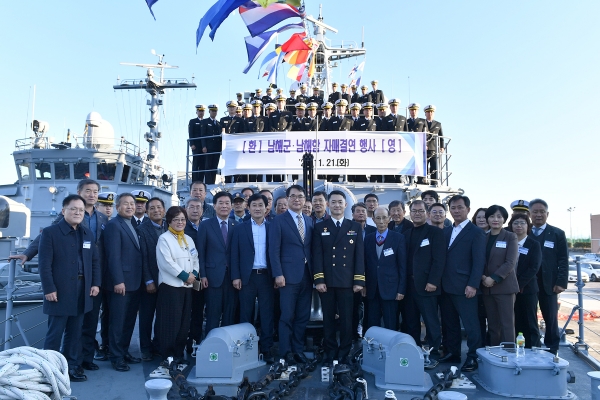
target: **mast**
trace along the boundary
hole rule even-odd
[[[175,69],[179,68],[163,62],[164,55],[159,55],[152,49],[151,53],[159,58],[158,64],[119,63],[125,65],[147,68],[146,81],[129,79],[117,81],[117,85],[113,85],[113,89],[118,90],[144,89],[152,97],[147,103],[150,113],[150,120],[146,123],[150,130],[143,135],[149,146],[149,152],[146,160],[154,170],[159,167],[159,149],[158,142],[162,135],[159,129],[159,122],[160,118],[159,107],[164,104],[162,98],[166,89],[196,88],[196,84],[183,79],[164,80],[164,69]],[[160,77],[156,80],[153,69],[160,69]]]

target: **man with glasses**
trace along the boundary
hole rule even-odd
[[[204,220],[216,216],[215,210],[213,206],[207,203],[205,200],[207,192],[207,187],[205,183],[197,181],[192,183],[190,187],[190,196],[193,198],[197,198],[202,204],[203,215],[202,213],[201,216]]]
[[[454,221],[453,227],[444,227],[445,242],[447,250],[444,271],[442,277],[442,290],[440,306],[444,331],[444,345],[445,355],[438,360],[442,362],[461,363],[461,345],[462,341],[461,320],[467,335],[467,359],[461,368],[462,372],[472,372],[478,368],[476,349],[481,346],[481,335],[478,317],[477,287],[479,287],[486,260],[486,237],[483,231],[469,221],[468,216],[470,209],[470,200],[467,196],[455,195],[449,199],[449,208]]]
[[[302,214],[302,210],[306,197],[304,187],[297,185],[292,185],[285,191],[288,198],[288,210],[274,219],[270,230],[269,245],[269,255],[276,287],[279,289],[281,314],[279,325],[279,349],[281,358],[285,358],[287,363],[308,363],[307,359],[303,352],[305,330],[310,317],[310,307],[312,295],[312,283],[311,248],[313,224],[310,218]]]
[[[94,237],[90,229],[83,226],[85,211],[85,201],[80,195],[71,195],[64,198],[62,212],[64,217],[61,221],[44,229],[40,242],[38,267],[44,293],[43,311],[48,317],[48,330],[45,338],[44,349],[60,351],[62,342],[62,352],[67,361],[70,381],[80,382],[87,380],[82,367],[81,339],[84,314],[92,310],[92,298],[98,295],[101,282],[101,269]]]
[[[143,223],[136,228],[140,243],[140,248],[142,256],[143,286],[141,290],[141,294],[139,316],[139,325],[140,347],[143,361],[152,361],[153,354],[159,354],[158,339],[157,334],[158,330],[155,326],[153,330],[153,323],[155,314],[158,295],[159,275],[158,265],[156,257],[156,249],[160,235],[167,231],[167,227],[163,219],[166,212],[163,199],[155,197],[149,200],[146,204],[146,211],[148,216]],[[154,330],[154,341],[152,338]]]
[[[435,360],[439,355],[439,349],[441,342],[441,328],[438,313],[438,299],[441,292],[441,279],[444,268],[446,255],[443,231],[426,223],[426,204],[421,200],[414,200],[410,206],[410,215],[415,226],[405,233],[407,244],[407,295],[404,301],[411,297],[416,306],[416,317],[420,313],[425,323],[427,331],[427,339],[434,359],[425,369],[433,369],[439,363]],[[411,315],[406,315],[408,332],[419,345],[421,332],[420,318],[411,318]]]
[[[560,229],[547,224],[548,213],[548,205],[543,199],[535,199],[529,202],[529,207],[532,217],[533,228],[531,236],[540,244],[542,251],[542,262],[537,274],[539,289],[538,295],[540,308],[545,322],[546,328],[544,343],[553,354],[557,354],[560,338],[558,327],[558,295],[566,290],[568,282],[568,250],[565,232]]]
[[[347,206],[346,197],[344,193],[338,190],[334,190],[329,193],[328,198],[331,216],[328,220],[317,223],[313,232],[313,275],[315,285],[321,299],[323,311],[323,325],[325,356],[323,363],[327,365],[338,359],[343,364],[350,364],[348,358],[352,345],[352,314],[354,293],[360,293],[365,284],[364,267],[364,247],[360,224],[344,218],[344,213]],[[336,337],[336,327],[339,323],[340,338],[339,347]]]
[[[365,253],[366,291],[368,314],[368,327],[379,326],[382,317],[385,329],[397,330],[397,319],[398,302],[404,298],[406,291],[406,251],[404,235],[388,230],[389,212],[385,207],[379,207],[375,210],[374,215],[377,231],[365,236]]]
[[[427,190],[422,192],[420,196],[423,201],[425,202],[428,209],[435,203],[439,203],[440,202],[438,193],[434,190]],[[444,227],[448,227],[452,226],[452,222],[449,219],[445,218],[444,223]]]

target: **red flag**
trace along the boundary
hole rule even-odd
[[[306,36],[306,32],[301,33],[297,33],[292,35],[289,40],[284,43],[281,47],[283,52],[287,52],[297,50],[312,50],[303,40]]]

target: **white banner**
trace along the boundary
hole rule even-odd
[[[222,156],[219,165],[222,175],[249,174],[302,174],[302,157],[307,151],[314,154],[315,173],[322,174],[379,175],[401,175],[424,176],[426,169],[426,133],[342,131],[325,131],[323,132],[278,132],[234,134],[223,134]]]

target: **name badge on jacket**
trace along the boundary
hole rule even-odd
[[[331,233],[327,231],[328,232],[322,232],[322,236],[330,235]]]
[[[496,243],[496,247],[499,248],[505,248],[507,247],[507,243],[504,241],[497,241]]]
[[[383,254],[384,252],[384,256],[389,256],[394,254],[394,253],[393,249],[389,248],[388,249],[384,249]]]
[[[195,256],[197,253],[195,248],[193,248],[190,250],[190,254],[193,256]]]
[[[522,254],[527,255],[529,250],[528,248],[520,247],[519,248],[519,253]]]
[[[90,249],[91,247],[91,242],[89,241],[84,241],[83,244],[83,249]]]
[[[428,238],[425,239],[421,242],[420,247],[424,247],[429,245],[430,243]]]
[[[544,247],[553,248],[554,248],[554,242],[550,241],[545,241],[544,243]]]

